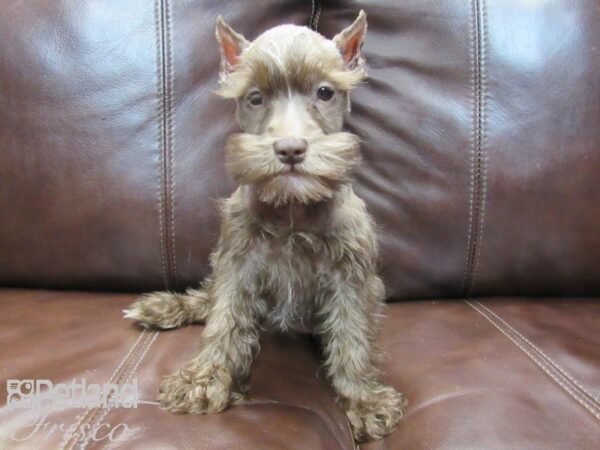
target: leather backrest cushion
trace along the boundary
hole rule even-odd
[[[364,51],[370,67],[369,81],[355,91],[348,128],[362,136],[365,163],[356,176],[356,190],[367,202],[381,229],[381,267],[391,299],[474,295],[591,295],[600,293],[600,51],[600,1],[449,0],[324,1],[318,30],[330,37],[352,21],[360,8],[367,10],[369,26]],[[215,97],[218,61],[213,25],[218,14],[251,39],[272,25],[288,22],[307,24],[312,5],[306,1],[218,2],[179,0],[68,1],[42,0],[33,3],[5,0],[0,18],[0,285],[127,290],[180,289],[197,283],[207,272],[207,255],[217,240],[218,220],[215,202],[235,187],[224,171],[222,147],[227,134],[235,130],[233,104]]]

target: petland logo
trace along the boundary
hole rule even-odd
[[[7,380],[7,406],[15,408],[23,408],[43,410],[61,410],[69,408],[82,408],[86,409],[95,408],[137,408],[139,399],[137,379],[120,385],[110,383],[104,384],[88,383],[82,378],[78,381],[74,378],[71,383],[61,383],[55,384],[47,379],[31,379],[23,380],[13,379]]]

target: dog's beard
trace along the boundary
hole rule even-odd
[[[293,202],[306,204],[330,198],[341,185],[350,181],[352,170],[360,163],[359,139],[351,133],[341,132],[336,134],[323,135],[310,141],[304,161],[291,167],[280,162],[274,152],[273,145],[276,139],[257,135],[242,133],[229,136],[225,147],[227,167],[232,176],[241,184],[254,185],[261,201],[278,206]]]

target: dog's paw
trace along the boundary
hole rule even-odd
[[[155,329],[167,329],[176,328],[184,324],[188,321],[188,314],[176,295],[168,292],[154,292],[143,296],[128,309],[124,311],[124,318],[133,319],[146,328]]]
[[[225,369],[211,366],[197,370],[186,368],[164,378],[159,389],[159,400],[163,408],[174,413],[207,414],[216,413],[222,411],[228,406],[232,397],[232,377]]]
[[[377,385],[377,386],[369,388],[367,392],[363,392],[360,400],[351,401],[349,400],[343,401],[347,416],[350,422],[355,440],[359,441],[364,441],[380,439],[393,431],[402,415],[403,398],[401,394],[391,387],[383,385]]]

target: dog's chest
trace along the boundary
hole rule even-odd
[[[318,244],[299,235],[282,242],[278,241],[265,241],[260,244],[257,249],[261,269],[259,276],[262,297],[266,301],[268,308],[266,319],[267,326],[285,331],[291,330],[307,332],[312,330],[315,299],[318,293],[323,276],[329,269],[329,263],[319,256],[316,248]]]

